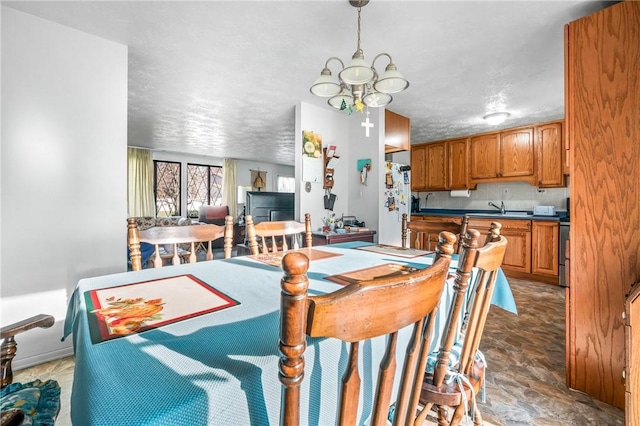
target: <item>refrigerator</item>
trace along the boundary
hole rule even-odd
[[[410,166],[408,165],[390,162],[386,162],[383,177],[383,181],[380,188],[381,194],[380,200],[381,206],[379,210],[378,237],[378,243],[399,246],[401,245],[402,220],[402,214],[406,213],[409,217],[411,208]]]

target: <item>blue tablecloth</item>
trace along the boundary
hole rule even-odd
[[[231,425],[261,425],[278,424],[281,386],[278,377],[278,336],[281,270],[246,257],[237,257],[84,279],[79,282],[70,300],[65,326],[65,338],[72,333],[75,355],[75,370],[71,401],[71,418],[75,425]],[[240,305],[114,340],[92,344],[83,294],[88,291],[189,273],[238,301]],[[346,361],[347,345],[333,339],[310,339],[305,353],[306,371],[301,390],[301,424],[333,424],[335,410],[323,408],[336,406],[336,388]],[[401,258],[349,248],[359,244],[347,244],[317,247],[316,249],[343,255],[309,262],[310,294],[335,291],[340,286],[322,277],[390,262],[403,263],[423,267],[431,263],[433,257]],[[363,346],[361,353],[367,367],[362,373],[362,403],[368,407],[374,402],[372,392],[377,376],[377,366],[384,350],[383,339],[374,339]],[[496,284],[497,302],[504,308],[515,311],[515,305],[507,281],[502,277]],[[441,306],[448,306],[451,295],[450,289],[442,294]],[[402,360],[404,348],[399,342],[397,356]],[[404,330],[399,339],[408,339],[410,330]],[[358,423],[364,424],[368,419],[361,418]]]

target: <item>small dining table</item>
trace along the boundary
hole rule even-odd
[[[151,425],[274,425],[279,423],[281,385],[278,376],[278,353],[281,268],[261,261],[253,256],[238,257],[80,279],[70,299],[63,339],[72,336],[75,358],[75,369],[71,400],[71,417],[73,424],[86,426]],[[301,387],[301,423],[313,425],[335,424],[335,411],[337,400],[337,384],[347,361],[348,344],[332,339],[308,339],[305,355],[305,374]],[[313,248],[314,252],[325,255],[310,260],[308,272],[310,294],[321,294],[338,290],[341,285],[326,278],[336,274],[387,264],[423,268],[433,263],[433,255],[406,257],[365,249],[370,243],[354,242]],[[181,311],[175,314],[172,321],[157,320],[157,326],[122,335],[105,335],[104,324],[98,324],[96,312],[126,303],[138,303],[156,320],[178,299]],[[378,365],[384,351],[384,339],[369,340],[360,348],[365,367],[362,372],[361,413],[372,405]],[[500,273],[495,286],[493,304],[516,314],[516,306],[506,278]],[[119,300],[118,294],[142,287],[165,297],[152,300]],[[442,294],[436,329],[441,332],[453,292],[451,277]],[[409,338],[410,327],[399,333],[398,352],[399,364],[404,357],[401,341]],[[218,301],[212,309],[207,308],[208,298]],[[364,424],[368,419],[362,414],[357,423]],[[180,288],[184,284],[191,287],[182,294]],[[113,326],[127,329],[125,322]],[[175,288],[164,284],[178,282]],[[160,305],[165,311],[156,312]],[[455,259],[451,271],[455,271]]]

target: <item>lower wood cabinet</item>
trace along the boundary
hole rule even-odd
[[[531,220],[516,220],[500,219],[498,218],[494,220],[490,219],[469,219],[468,228],[477,229],[481,234],[486,235],[490,228],[491,223],[495,221],[502,224],[501,234],[507,238],[508,242],[502,266],[503,271],[513,271],[527,274],[531,273]]]
[[[461,217],[428,216],[427,216],[411,215],[411,221],[415,221],[422,220],[443,223],[441,222],[454,223],[461,226],[462,221]],[[439,232],[434,232],[432,233],[425,233],[421,234],[421,242],[420,246],[425,250],[435,250],[438,244]],[[416,248],[415,240],[408,235],[409,243],[410,248]]]
[[[532,250],[532,273],[537,274],[555,276],[557,277],[559,273],[559,223],[550,221],[532,221],[532,239],[533,243]]]

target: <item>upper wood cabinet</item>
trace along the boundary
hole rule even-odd
[[[500,177],[500,137],[499,133],[492,133],[471,137],[469,144],[470,158],[469,156],[470,180],[494,179]]]
[[[563,132],[561,122],[555,122],[535,127],[536,133],[538,151],[537,170],[537,187],[566,187],[563,169],[564,160],[563,162],[564,145],[562,139]]]
[[[401,151],[405,151],[410,149],[410,119],[388,110],[385,110],[385,153],[389,153]]]
[[[501,164],[501,177],[505,178],[514,177],[534,177],[534,158],[535,154],[534,143],[534,132],[532,127],[524,128],[501,132],[500,134]]]
[[[430,143],[426,145],[426,190],[447,190],[448,188],[447,176],[449,159],[448,156],[447,142],[439,142],[435,143]]]
[[[411,145],[411,156],[410,160],[411,170],[411,190],[416,192],[418,191],[426,191],[426,167],[427,163],[426,150],[426,145]]]
[[[532,127],[513,129],[498,133],[494,133],[475,136],[470,139],[470,180],[477,183],[486,182],[526,180],[534,185],[535,179],[534,158],[535,154],[534,143],[534,132]]]
[[[468,138],[453,140],[448,141],[448,189],[453,190],[470,188],[469,183],[468,157],[469,149]]]
[[[415,145],[411,146],[412,191],[438,191],[469,188],[468,171],[468,138]]]

